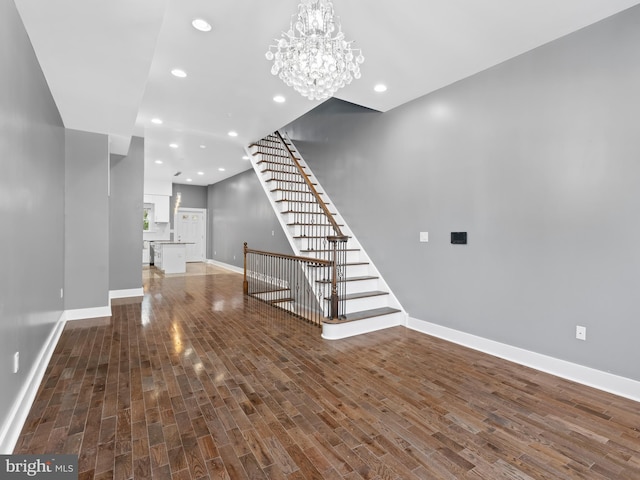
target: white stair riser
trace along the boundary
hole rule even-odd
[[[284,217],[285,223],[289,224],[290,223],[298,222],[303,223],[329,223],[326,217],[323,213],[305,214],[283,213],[279,213]],[[282,212],[282,210],[279,211]]]
[[[288,225],[287,228],[289,232],[293,237],[297,237],[306,234],[304,235],[316,234],[316,232],[325,232],[329,228],[326,223],[320,225],[312,226],[302,225]]]
[[[311,267],[308,272],[308,278],[315,280],[323,280],[327,278],[331,274],[330,267]],[[359,277],[371,275],[369,271],[368,265],[358,265],[354,266],[348,266],[345,271],[346,277]]]
[[[333,340],[350,337],[400,325],[404,325],[405,321],[405,315],[401,312],[392,314],[369,318],[362,320],[337,324],[324,323],[322,337],[328,340]]]
[[[348,314],[361,311],[368,310],[390,306],[389,303],[389,295],[379,295],[375,296],[356,299],[348,300],[344,302],[344,312]]]
[[[347,251],[346,254],[346,262],[356,262],[360,261],[360,251]],[[320,255],[315,252],[307,252],[305,251],[300,253],[301,256],[312,258],[328,258],[326,252],[324,252]]]
[[[374,291],[379,289],[379,284],[378,279],[371,279],[369,280],[349,281],[343,283],[346,287],[346,294],[357,293],[370,291]],[[339,284],[338,288],[340,293],[342,290],[342,284]]]
[[[261,174],[265,181],[274,180],[285,181],[304,182],[303,177],[299,174],[291,172],[287,173],[281,172],[280,173],[274,172],[263,172]]]
[[[363,265],[352,265],[346,267],[346,276],[351,277],[358,276],[356,277],[371,275],[368,263]],[[325,276],[324,269],[320,267],[321,268],[314,268],[316,269],[311,271],[314,279],[319,279]]]
[[[314,198],[311,193],[301,192],[295,191],[297,192],[283,191],[279,190],[271,193],[276,201],[287,199],[306,200],[313,200]]]

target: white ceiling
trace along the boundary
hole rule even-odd
[[[264,56],[268,46],[288,28],[291,15],[297,11],[298,1],[178,0],[15,0],[66,128],[110,134],[113,146],[127,145],[131,135],[145,136],[145,178],[153,179],[204,185],[214,183],[251,167],[243,158],[244,146],[289,123],[319,104],[305,99],[270,74],[270,64]],[[384,112],[637,4],[640,0],[482,0],[333,0],[346,37],[364,52],[361,78],[337,93],[338,98]],[[191,27],[194,18],[205,18],[214,28],[206,34]],[[182,79],[171,76],[171,69],[182,68],[188,76]],[[387,93],[375,93],[372,87],[381,82],[388,86]],[[286,96],[286,103],[278,104],[271,100],[278,94]],[[153,117],[162,118],[162,126],[150,123]],[[237,138],[227,136],[230,129],[239,132]]]

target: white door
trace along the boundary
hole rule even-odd
[[[186,262],[201,262],[205,260],[206,252],[206,243],[205,239],[206,225],[206,210],[200,209],[178,209],[174,219],[175,238],[180,242],[188,243],[186,246]]]

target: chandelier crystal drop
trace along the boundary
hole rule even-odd
[[[276,40],[276,45],[270,46],[266,54],[266,59],[273,62],[271,73],[280,77],[287,85],[292,87],[302,95],[312,100],[323,100],[329,98],[339,89],[361,77],[360,65],[365,61],[360,49],[352,48],[351,43],[345,39],[340,23],[334,16],[334,10],[331,0],[302,0],[298,8],[298,14],[293,16],[289,30],[283,33],[281,38]]]

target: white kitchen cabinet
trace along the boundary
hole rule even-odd
[[[186,270],[186,243],[170,242],[153,242],[154,260],[154,266],[166,273],[184,273]]]
[[[154,203],[154,223],[170,223],[170,197],[163,195],[144,195],[144,203]]]
[[[143,252],[142,261],[143,265],[149,265],[150,263],[150,246],[148,241],[143,241]]]

